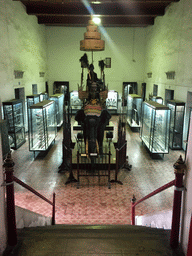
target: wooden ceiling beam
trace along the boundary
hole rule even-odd
[[[98,4],[101,3],[120,3],[124,4],[129,3],[135,3],[139,4],[144,3],[166,3],[170,4],[172,2],[179,2],[179,0],[87,0],[87,2],[92,3]],[[30,3],[45,3],[58,4],[72,3],[78,3],[84,1],[82,0],[11,0],[14,1],[19,1],[25,3],[23,4]]]
[[[152,17],[144,17],[140,16],[136,17],[118,16],[108,17],[104,16],[106,17],[101,17],[101,22],[102,26],[107,27],[129,27],[136,26],[143,27],[154,24],[154,18]],[[78,16],[38,16],[38,23],[41,24],[56,26],[77,26],[86,27],[90,18],[90,16],[89,15],[85,16],[80,16],[76,15]]]
[[[170,3],[174,2],[178,2],[180,0],[86,0],[86,2],[90,4],[86,7],[82,0],[12,0],[22,2],[26,8],[26,12],[30,15],[36,15],[38,19],[39,24],[51,25],[60,26],[86,26],[91,15],[100,15],[102,22],[103,26],[138,26],[143,27],[154,24],[154,19],[155,17],[164,15],[165,9]],[[100,4],[95,4],[96,2],[100,2]]]
[[[167,4],[158,4],[150,3],[142,4],[138,6],[136,4],[132,5],[128,4],[124,5],[116,4],[107,4],[109,3],[98,5],[91,5],[89,9],[82,3],[68,3],[64,4],[56,4],[52,5],[50,4],[36,5],[30,4],[26,5],[28,15],[84,15],[92,14],[99,15],[148,15],[146,16],[151,15],[155,16],[160,15],[164,15],[164,11]]]

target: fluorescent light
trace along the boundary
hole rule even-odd
[[[101,1],[93,1],[90,3],[95,4],[101,4]]]

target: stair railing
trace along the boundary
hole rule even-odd
[[[133,195],[131,207],[132,209],[132,225],[135,225],[135,209],[136,205],[157,194],[161,192],[166,189],[170,188],[171,186],[175,185],[174,196],[173,208],[172,221],[171,235],[170,240],[170,244],[172,248],[176,248],[178,246],[179,240],[179,230],[180,224],[181,206],[181,202],[182,192],[184,189],[183,185],[183,181],[184,171],[186,167],[184,162],[181,156],[179,158],[173,166],[174,167],[175,179],[159,188],[154,191],[136,202],[136,200],[135,195]]]
[[[15,208],[14,187],[14,181],[16,182],[30,191],[51,205],[52,205],[52,225],[55,225],[55,193],[53,193],[53,202],[52,202],[32,188],[13,175],[14,170],[13,165],[14,167],[14,163],[11,157],[11,156],[10,152],[4,162],[5,173],[6,177],[5,182],[3,185],[6,186],[7,202],[6,201],[7,215],[7,235],[8,245],[13,246],[17,245],[17,240],[16,221]]]
[[[192,215],[191,217],[190,228],[189,232],[188,245],[187,256],[191,256],[192,254]]]

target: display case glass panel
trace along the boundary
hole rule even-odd
[[[132,127],[138,127],[138,129],[141,125],[141,114],[142,104],[143,100],[142,97],[136,94],[129,94],[127,98],[127,121],[131,128]]]
[[[70,104],[72,112],[72,113],[76,113],[77,110],[81,109],[82,105],[82,101],[80,100],[78,91],[74,91],[70,92]]]
[[[109,111],[109,112],[113,112],[116,113],[118,108],[118,92],[111,90],[109,90],[108,93],[108,98],[106,100],[106,106]]]
[[[185,103],[181,101],[177,100],[168,100],[167,102],[167,106],[170,108],[171,112],[170,131],[170,148],[173,149],[182,149],[183,139],[183,127],[184,119],[185,107]]]
[[[164,154],[169,153],[169,137],[170,115],[170,110],[167,106],[151,101],[144,101],[142,107],[142,123],[141,134],[141,138],[143,142],[152,154]]]
[[[49,99],[47,98],[49,98],[47,93],[45,92],[41,93],[40,94],[40,101],[47,100]]]
[[[38,94],[32,94],[34,95],[30,95],[26,96],[27,104],[27,108],[28,108],[32,105],[37,103],[40,102],[40,95]]]
[[[27,118],[28,122],[27,120],[27,127],[26,131],[28,131],[28,125],[30,117],[29,118],[30,112],[30,110],[29,109],[31,105],[35,104],[40,102],[40,95],[38,94],[34,94],[26,96],[26,102],[27,106],[26,110]]]
[[[64,98],[64,94],[55,94],[50,96],[50,100],[54,100],[55,102],[56,115],[57,127],[60,127],[62,125],[63,121],[63,110]]]
[[[43,151],[47,150],[53,141],[55,140],[57,129],[55,110],[55,102],[50,100],[46,100],[41,102],[40,102],[31,106],[30,107],[30,117],[31,117],[29,121],[29,150],[32,151]]]
[[[4,117],[7,121],[8,135],[9,135],[11,144],[10,145],[11,148],[16,149],[20,147],[25,141],[25,134],[24,119],[23,106],[23,102],[20,100],[16,99],[12,99],[12,100],[5,102],[3,102],[3,107]]]
[[[151,100],[156,102],[160,104],[163,104],[163,98],[158,96],[153,96],[152,95]]]

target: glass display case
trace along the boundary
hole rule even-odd
[[[151,100],[156,102],[160,104],[163,104],[163,98],[159,96],[153,96],[152,95]]]
[[[12,99],[12,100],[4,102],[3,103],[3,107],[4,119],[6,119],[7,123],[8,134],[10,139],[10,147],[14,149],[18,149],[19,147],[25,143],[25,134],[24,119],[23,104],[22,100],[14,99]]]
[[[50,100],[45,100],[43,101],[38,103],[31,106],[30,105],[30,110],[29,131],[29,150],[32,151],[46,151],[55,139],[57,131],[56,117],[55,112],[55,102]]]
[[[70,104],[72,112],[72,114],[74,114],[78,111],[77,110],[81,109],[82,105],[82,102],[79,98],[79,96],[78,91],[74,91],[70,92]]]
[[[117,92],[113,90],[109,90],[108,93],[108,98],[106,100],[106,106],[108,110],[111,114],[113,114],[117,113],[118,107],[118,92]]]
[[[162,155],[169,153],[169,138],[170,116],[170,110],[167,106],[151,101],[145,101],[142,105],[142,124],[140,136],[141,136],[142,141],[146,146],[149,150],[150,153],[155,154],[164,154]]]
[[[168,100],[167,102],[167,106],[170,108],[171,112],[171,117],[169,134],[170,136],[170,148],[173,149],[182,149],[183,141],[183,129],[184,119],[185,107],[185,103],[181,101],[177,100]]]
[[[53,94],[61,93],[65,94],[64,95],[69,93],[69,82],[67,81],[55,81],[53,85]]]
[[[141,126],[141,114],[142,104],[143,100],[142,97],[136,94],[129,94],[127,98],[127,122],[131,128],[140,128]]]
[[[55,94],[50,96],[50,100],[54,100],[55,102],[55,109],[56,115],[57,127],[61,127],[61,126],[63,122],[63,110],[64,98],[64,94]]]
[[[32,94],[34,95],[30,95],[26,96],[27,106],[28,110],[30,106],[39,102],[40,102],[40,95],[38,94]]]
[[[40,93],[40,101],[47,100],[49,99],[48,94],[47,92],[42,92],[44,93]]]
[[[127,106],[127,98],[129,94],[135,94],[139,93],[136,91],[138,91],[137,89],[138,85],[137,87],[137,82],[123,82],[122,98],[124,102],[123,103],[124,106]]]

